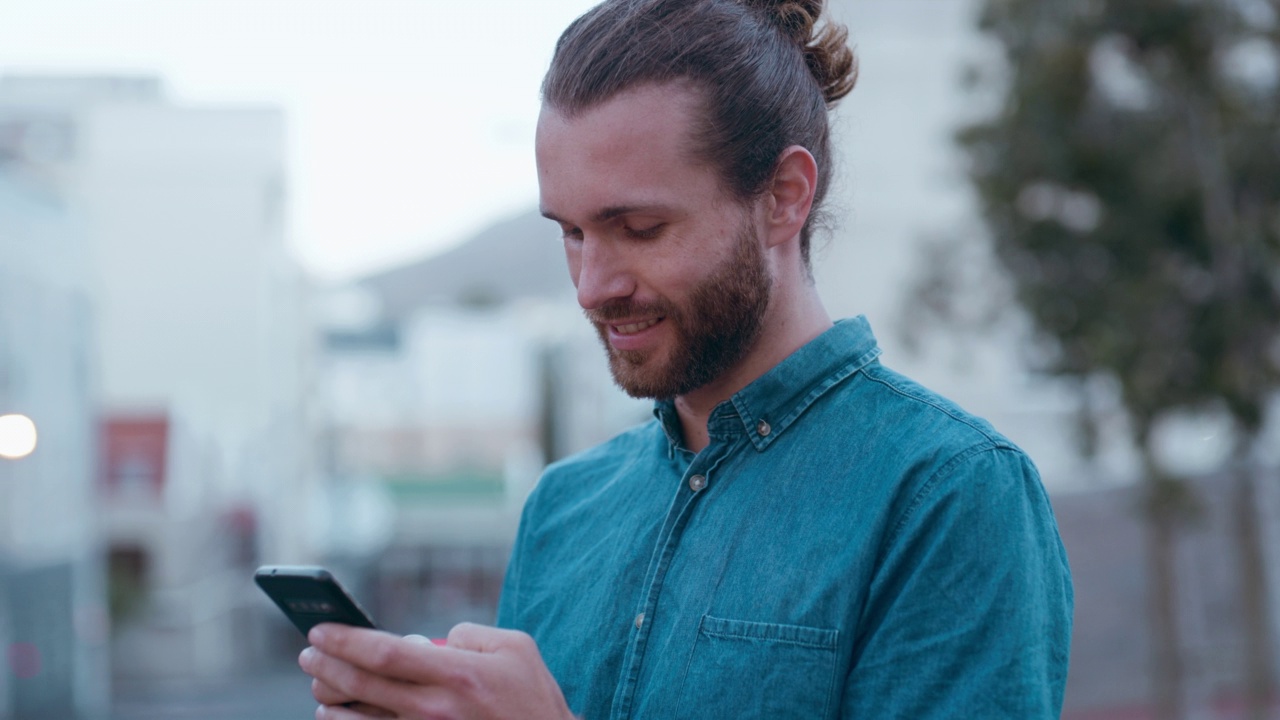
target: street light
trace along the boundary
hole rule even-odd
[[[24,458],[33,452],[37,444],[37,432],[35,424],[29,417],[19,414],[0,415],[0,458],[12,460]]]

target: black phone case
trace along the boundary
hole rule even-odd
[[[263,566],[256,571],[254,577],[256,583],[305,636],[315,625],[326,622],[333,622],[360,627],[373,628],[377,627],[357,601],[341,586],[329,571],[319,567],[301,566]]]

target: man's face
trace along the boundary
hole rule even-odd
[[[543,213],[561,224],[570,272],[584,311],[599,333],[608,354],[614,378],[624,390],[635,397],[669,397],[685,394],[717,379],[741,362],[755,346],[769,302],[771,279],[750,206],[725,194],[718,175],[691,151],[690,126],[696,110],[696,94],[681,86],[665,85],[636,88],[571,118],[544,107],[537,134],[537,156]]]

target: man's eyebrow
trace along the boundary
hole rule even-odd
[[[628,205],[610,206],[602,209],[595,214],[592,219],[593,222],[606,222],[612,219],[629,214],[642,213],[665,212],[670,210],[666,206],[658,204],[648,205]],[[554,221],[568,224],[568,221],[563,220],[550,211],[544,209],[540,211],[542,216]]]

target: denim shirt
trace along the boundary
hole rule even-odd
[[[1059,717],[1067,666],[1073,600],[1068,567],[1046,493],[1030,459],[987,423],[881,365],[872,331],[862,317],[838,323],[716,408],[709,418],[710,444],[696,455],[685,448],[673,403],[657,402],[655,420],[548,468],[526,504],[500,602],[498,624],[531,633],[573,711],[586,718],[898,718],[1031,719]]]

